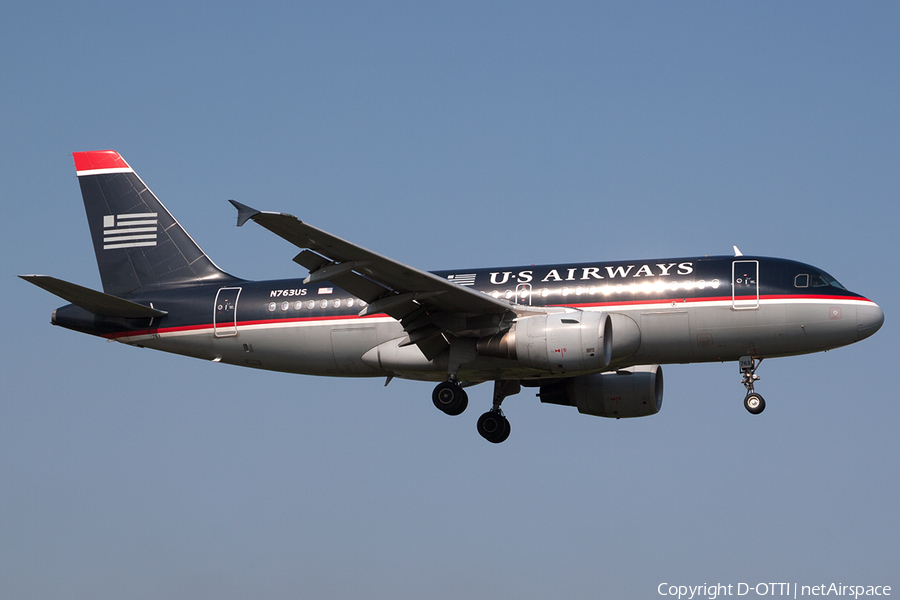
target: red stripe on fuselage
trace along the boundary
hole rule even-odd
[[[577,303],[551,304],[546,306],[579,308],[583,307],[622,306],[635,306],[657,304],[686,303],[727,302],[757,300],[756,296],[721,296],[717,297],[689,298],[684,297],[668,298],[662,298],[642,300],[618,301],[613,300]],[[758,297],[760,301],[779,300],[852,300],[868,302],[872,301],[862,297],[811,295],[771,295]]]
[[[225,329],[233,327],[280,324],[304,322],[332,321],[336,320],[386,318],[387,314],[375,314],[362,317],[354,315],[346,315],[324,316],[301,318],[292,318],[246,321],[240,321],[235,324],[227,323],[219,323],[214,326],[212,323],[148,329],[122,332],[107,334],[103,336],[109,339],[140,336],[155,334],[177,333],[207,329],[212,330],[216,328]]]
[[[718,296],[720,297],[652,299],[633,301],[618,301],[557,304],[546,306],[577,308],[635,306],[655,304],[715,302],[732,302],[732,296]],[[236,327],[263,325],[272,325],[294,323],[385,318],[389,316],[383,313],[361,317],[354,315],[344,315],[286,318],[237,322]],[[103,338],[114,339],[159,334],[178,333],[216,328],[212,323],[120,332],[104,335]],[[875,303],[869,299],[859,296],[809,295],[771,295],[759,297],[760,301],[769,300],[816,300],[855,301]],[[735,300],[754,300],[757,296],[737,296]],[[230,324],[217,324],[221,328],[228,328],[236,326]]]

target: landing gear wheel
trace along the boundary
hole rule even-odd
[[[456,416],[464,412],[468,404],[468,400],[467,395],[460,385],[454,382],[447,381],[439,384],[435,387],[432,396],[434,405],[443,412],[451,416]]]
[[[492,410],[485,413],[478,419],[477,426],[478,432],[483,438],[492,443],[501,443],[506,440],[509,436],[511,429],[509,422],[498,409],[497,411]]]
[[[763,412],[766,406],[764,398],[759,393],[751,392],[747,394],[744,400],[744,406],[750,413],[755,415]]]
[[[755,415],[763,412],[765,408],[765,401],[762,396],[754,391],[754,383],[761,378],[755,373],[763,359],[755,359],[751,356],[742,356],[740,359],[740,369],[742,373],[742,383],[747,391],[744,401],[744,406],[750,413]]]

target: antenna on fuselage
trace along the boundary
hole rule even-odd
[[[733,245],[734,252],[735,257],[739,257],[744,255],[743,254],[736,245]]]

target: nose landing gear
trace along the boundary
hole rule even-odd
[[[759,394],[754,391],[754,382],[761,378],[755,373],[763,359],[756,360],[751,356],[745,356],[740,358],[740,369],[743,375],[741,382],[748,391],[744,399],[744,406],[750,413],[756,415],[762,413],[766,406],[764,398]]]
[[[765,408],[765,399],[759,394],[754,392],[750,392],[745,396],[744,403],[745,408],[752,414],[760,414]]]

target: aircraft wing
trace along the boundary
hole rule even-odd
[[[487,327],[497,331],[498,324],[516,317],[515,309],[511,304],[368,250],[301,221],[296,216],[280,213],[259,211],[235,201],[229,200],[238,210],[238,227],[250,219],[303,250],[293,259],[311,272],[304,283],[328,280],[360,298],[368,304],[359,315],[383,313],[401,321],[410,338],[408,344],[416,343],[430,359],[448,345],[440,334],[471,335]]]

